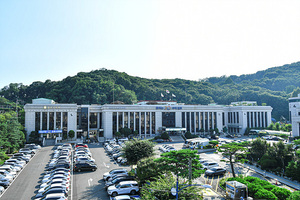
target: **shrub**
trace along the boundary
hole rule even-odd
[[[300,191],[296,191],[292,193],[287,200],[299,200],[300,198]]]
[[[254,195],[253,197],[256,199],[266,199],[271,200],[275,200],[279,199],[275,196],[275,194],[267,190],[263,189],[259,189]]]
[[[254,196],[258,191],[263,189],[262,186],[258,185],[254,183],[250,183],[246,186],[248,186],[248,190],[249,196],[254,197]]]
[[[280,200],[286,200],[291,194],[292,193],[288,190],[284,188],[278,187],[276,187],[272,189],[271,192],[276,195],[276,197]]]
[[[168,133],[166,132],[165,132],[161,134],[161,139],[169,140],[168,139],[170,138]]]
[[[269,185],[264,185],[263,188],[269,191],[270,191],[274,188],[278,186],[276,186],[271,184]]]

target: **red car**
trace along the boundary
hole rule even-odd
[[[88,145],[86,144],[81,143],[77,143],[75,147],[77,148],[78,147],[83,147],[88,148]]]

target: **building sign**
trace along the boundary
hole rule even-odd
[[[42,130],[38,131],[39,134],[48,133],[62,133],[62,130]]]
[[[182,107],[178,107],[164,106],[158,106],[157,105],[156,110],[182,110]]]

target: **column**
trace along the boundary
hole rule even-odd
[[[133,112],[133,127],[134,125],[133,129],[135,132],[136,128],[136,112]]]
[[[122,112],[122,127],[124,128],[125,127],[124,124],[125,123],[124,118],[124,112]]]
[[[152,135],[152,112],[150,112],[149,117],[150,117],[149,122],[150,123],[149,126],[150,130],[148,131],[150,131],[150,135]]]
[[[116,120],[116,130],[118,133],[119,129],[119,112],[116,112],[116,117],[117,115]]]

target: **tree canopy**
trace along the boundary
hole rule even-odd
[[[113,70],[101,69],[85,73],[81,72],[72,77],[69,76],[60,81],[55,81],[47,80],[44,82],[38,81],[34,82],[27,86],[20,83],[11,83],[0,90],[0,95],[13,102],[19,101],[20,104],[30,103],[32,99],[39,97],[52,99],[57,102],[66,103],[91,104],[105,104],[120,101],[130,105],[140,100],[174,100],[180,103],[206,105],[212,103],[227,105],[232,102],[249,100],[250,101],[257,101],[257,105],[268,105],[273,107],[272,116],[278,120],[283,116],[287,119],[289,118],[288,105],[288,97],[297,96],[300,90],[300,62],[279,67],[275,67],[252,74],[237,76],[231,76],[213,77],[195,81],[180,79],[147,79],[133,76]],[[161,96],[162,92],[164,95],[163,99]],[[165,93],[167,89],[170,93]]]

